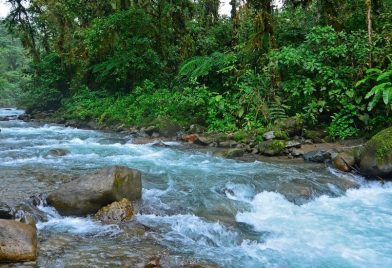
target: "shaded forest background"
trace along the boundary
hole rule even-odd
[[[231,0],[231,16],[219,15],[219,0],[94,0],[90,1],[72,0],[7,0],[11,7],[10,14],[1,25],[0,80],[1,105],[11,105],[15,102],[31,111],[56,110],[68,119],[93,120],[98,124],[119,123],[129,126],[147,125],[161,118],[186,126],[196,123],[205,126],[212,132],[263,131],[274,126],[277,120],[291,116],[303,121],[308,128],[324,128],[332,139],[343,139],[371,133],[391,124],[392,92],[392,0],[286,0],[279,9],[271,0]],[[5,33],[6,29],[17,38],[13,39]],[[25,57],[23,47],[29,56]]]

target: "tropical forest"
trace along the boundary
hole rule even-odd
[[[392,267],[392,70],[392,0],[26,0],[0,0],[0,263],[25,263],[34,267]]]

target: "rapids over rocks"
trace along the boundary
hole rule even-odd
[[[142,171],[143,194],[138,213],[132,222],[123,226],[103,224],[91,218],[77,217],[62,217],[51,207],[39,206],[40,210],[47,216],[47,220],[38,223],[38,267],[142,267],[154,256],[161,256],[161,265],[165,267],[189,267],[191,263],[211,267],[392,267],[392,183],[365,182],[361,177],[338,172],[324,165],[272,162],[243,162],[215,157],[211,152],[196,150],[176,142],[169,143],[170,147],[155,147],[150,144],[138,145],[132,143],[132,137],[121,134],[77,129],[58,125],[11,120],[0,122],[0,201],[14,206],[30,196],[53,191],[76,176],[83,175],[103,167],[118,165],[128,166]],[[48,150],[60,148],[70,152],[60,157],[47,155]],[[24,111],[0,109],[0,116],[18,115]]]

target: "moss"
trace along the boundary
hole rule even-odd
[[[243,142],[247,140],[252,137],[252,133],[242,130],[238,131],[234,134],[234,140],[238,142]]]
[[[273,140],[271,144],[270,143],[270,148],[275,150],[281,152],[285,149],[286,143],[285,141],[279,140]]]
[[[279,140],[268,140],[270,141],[265,141],[259,144],[258,147],[259,150],[261,154],[271,156],[280,155],[283,151],[285,149],[286,143],[285,141]]]
[[[385,158],[386,154],[392,151],[392,127],[385,129],[380,132],[377,134],[369,141],[367,146],[371,147],[376,148],[376,152],[377,162],[382,163]]]
[[[275,130],[274,133],[276,139],[283,140],[287,140],[289,136],[287,132],[282,130]]]

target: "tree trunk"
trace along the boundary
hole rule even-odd
[[[372,68],[372,37],[373,33],[372,26],[372,1],[370,0],[365,0],[366,9],[367,17],[367,21],[368,39],[370,51],[369,54],[369,68]]]

